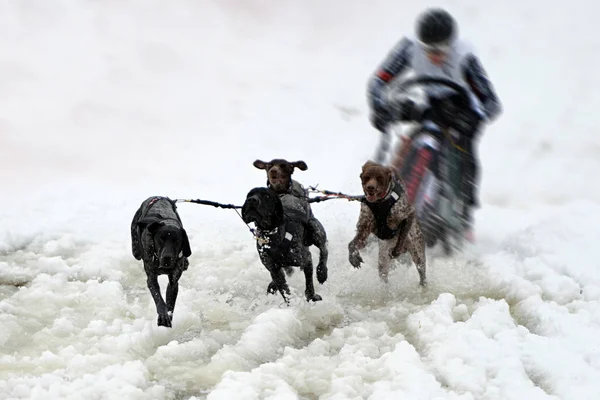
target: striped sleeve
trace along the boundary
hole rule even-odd
[[[501,114],[502,110],[502,105],[486,72],[477,56],[472,54],[467,57],[464,66],[464,72],[465,78],[471,88],[481,103],[488,120],[493,120]]]
[[[413,42],[405,36],[392,49],[370,78],[368,83],[367,96],[369,105],[374,108],[380,108],[384,107],[382,95],[385,87],[388,83],[411,66],[410,64],[413,48]]]

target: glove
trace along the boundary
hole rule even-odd
[[[400,110],[399,119],[402,121],[420,121],[423,113],[421,109],[417,106],[415,102],[409,99],[405,99],[399,106]]]
[[[485,116],[482,115],[474,111],[470,110],[471,111],[460,113],[454,121],[455,128],[460,134],[469,139],[472,139],[476,133],[480,130],[480,126],[485,120]]]
[[[392,117],[390,113],[386,109],[382,108],[375,108],[370,116],[370,121],[373,126],[378,130],[385,133],[387,127],[392,121]]]

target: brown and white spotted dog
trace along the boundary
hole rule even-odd
[[[356,227],[357,231],[355,236],[348,246],[350,263],[357,269],[363,261],[358,251],[366,247],[369,235],[374,234],[379,240],[378,271],[382,281],[387,282],[391,263],[393,259],[408,251],[418,271],[421,286],[426,286],[426,269],[425,240],[416,216],[416,212],[414,208],[409,202],[401,182],[397,180],[392,168],[368,161],[363,165],[360,177],[365,197],[362,201],[359,217]]]

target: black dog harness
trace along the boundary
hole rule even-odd
[[[308,197],[308,193],[306,189],[298,182],[292,179],[291,178],[285,193],[278,193],[280,196],[284,194],[291,194],[297,197],[302,198],[306,198]],[[268,188],[272,188],[272,186],[268,180],[267,181],[266,185]]]
[[[392,208],[404,193],[404,189],[399,181],[394,181],[392,186],[389,191],[384,200],[373,202],[368,202],[365,197],[360,201],[368,206],[374,215],[376,226],[376,235],[379,239],[386,240],[393,238],[399,231],[403,227],[404,221],[395,229],[390,228],[387,223],[387,219]]]
[[[303,236],[302,230],[307,229],[308,223],[308,212],[305,204],[300,201],[292,194],[278,195],[284,205],[284,213],[282,225],[270,231],[264,231],[257,229],[258,236],[263,240],[258,242],[258,248],[260,253],[267,253],[274,261],[283,263],[293,252],[295,237],[298,244],[303,241],[297,239]]]
[[[260,254],[266,254],[278,263],[284,263],[286,258],[290,253],[293,243],[293,238],[297,235],[301,233],[297,231],[296,225],[288,216],[284,216],[284,223],[280,226],[270,231],[262,231],[257,229],[258,236],[263,239],[257,243],[258,250]]]
[[[178,215],[176,211],[176,202],[167,197],[161,196],[156,196],[151,199],[148,203],[145,209],[140,217],[140,219],[147,217],[152,217],[164,220],[169,220],[176,221],[181,227],[182,222]],[[162,214],[158,213],[150,213],[151,208],[160,200],[164,200],[163,199],[168,201],[172,206],[177,218],[163,216]],[[159,257],[154,248],[154,246],[152,246],[153,257],[154,261],[157,261]],[[178,260],[183,259],[183,252],[180,252],[178,256]]]
[[[167,197],[158,196],[151,199],[148,204],[146,208],[140,218],[149,217],[158,217],[156,218],[171,220],[176,221],[180,224],[182,224],[181,218],[166,217],[158,213],[149,213],[150,209],[154,206],[157,201],[164,199],[168,201],[172,206],[174,212],[177,216],[176,207],[176,202]]]

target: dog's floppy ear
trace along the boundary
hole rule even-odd
[[[170,199],[168,196],[167,198],[166,198],[171,205],[172,205],[174,210],[176,210],[177,206],[176,207],[177,200],[175,199]]]
[[[269,166],[269,163],[267,163],[261,160],[258,159],[254,161],[253,164],[257,169],[260,169],[267,170]]]
[[[294,167],[299,169],[302,171],[306,171],[308,167],[307,168],[307,164],[304,161],[300,160],[299,161],[291,162],[290,164]]]
[[[142,259],[142,250],[140,240],[141,242],[140,235],[140,231],[138,223],[138,220],[142,213],[142,209],[143,208],[139,207],[134,216],[132,220],[131,227],[132,252],[135,259],[140,260]]]
[[[165,225],[163,221],[162,222],[159,218],[153,217],[147,217],[137,222],[137,224],[140,228],[142,231],[144,228],[148,229],[151,234],[154,234],[160,227]]]
[[[186,230],[182,228],[181,230],[182,234],[182,249],[183,255],[184,257],[188,257],[192,254],[190,245],[188,237]]]
[[[157,222],[153,222],[147,226],[147,228],[151,234],[155,234],[161,227],[165,226],[165,223],[161,221],[155,221]]]
[[[388,182],[392,182],[394,180],[395,176],[395,172],[393,168],[391,167],[389,167],[386,169]]]

